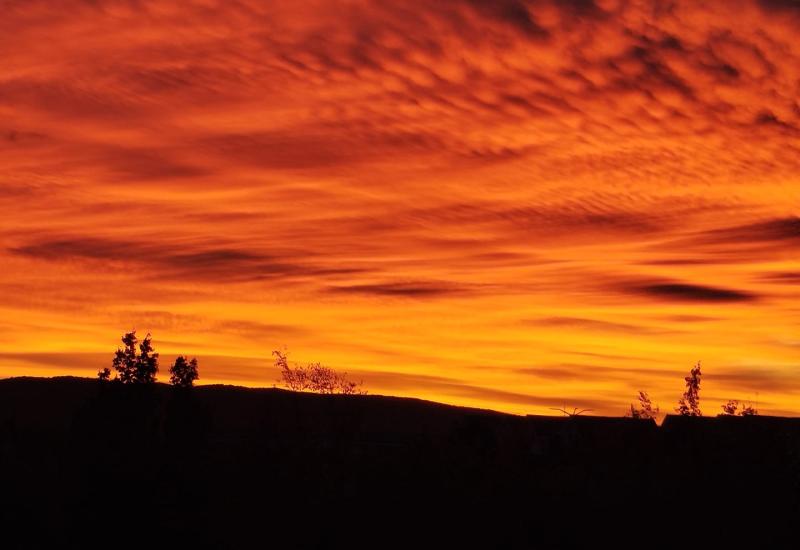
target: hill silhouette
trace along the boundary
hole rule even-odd
[[[302,548],[446,546],[497,548],[576,547],[620,540],[626,545],[692,544],[699,542],[778,545],[797,535],[796,520],[800,507],[800,419],[765,417],[686,418],[669,416],[660,428],[653,421],[626,418],[522,416],[445,405],[413,399],[367,395],[320,395],[273,389],[209,386],[181,389],[163,385],[125,386],[69,377],[48,379],[24,378],[0,380],[0,464],[3,474],[1,518],[5,548],[132,546],[227,548],[255,547]]]

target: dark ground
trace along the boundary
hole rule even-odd
[[[255,390],[225,386],[201,386],[185,392],[167,386],[127,387],[75,378],[0,380],[0,548],[130,547],[275,548],[302,547],[415,547],[546,548],[599,546],[610,542],[620,548],[709,547],[796,548],[800,527],[800,420],[770,417],[730,418],[668,418],[661,428],[652,422],[621,418],[516,416],[408,399],[376,396],[323,396],[272,389]]]

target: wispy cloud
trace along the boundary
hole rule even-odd
[[[397,282],[328,287],[329,292],[344,294],[357,294],[372,295],[382,297],[427,298],[460,294],[470,291],[468,286],[458,284],[434,281],[412,281],[408,282]]]
[[[558,317],[549,317],[524,321],[526,325],[554,328],[559,328],[581,330],[598,333],[609,332],[617,332],[621,333],[645,335],[650,334],[663,334],[669,332],[675,332],[675,329],[666,329],[645,325],[641,325],[594,319],[570,317]]]
[[[291,263],[290,254],[273,255],[230,247],[219,247],[203,242],[181,241],[174,243],[155,238],[151,241],[135,241],[88,237],[78,237],[66,239],[43,240],[8,249],[13,254],[49,261],[62,261],[85,260],[98,261],[111,268],[117,263],[123,270],[134,265],[136,277],[170,280],[181,279],[205,281],[225,281],[231,283],[277,278],[282,279],[301,277],[352,274],[360,272],[357,268],[331,268],[306,266]]]

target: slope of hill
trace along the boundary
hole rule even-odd
[[[643,534],[663,540],[682,540],[687,533],[668,524],[703,526],[708,540],[777,544],[789,536],[800,508],[800,418],[667,418],[664,424],[620,418],[517,416],[403,398],[375,396],[328,396],[226,386],[201,386],[185,392],[166,386],[126,387],[75,378],[0,380],[0,465],[5,478],[0,521],[12,548],[167,545],[233,548],[256,546],[285,547],[393,546],[572,547]],[[717,529],[711,512],[725,512]]]

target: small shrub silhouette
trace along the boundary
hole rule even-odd
[[[650,398],[647,392],[640,390],[638,398],[639,406],[637,409],[632,403],[630,406],[630,411],[625,415],[635,419],[656,419],[659,412],[659,407],[654,407]]]
[[[116,350],[112,365],[117,372],[115,379],[125,384],[150,384],[155,382],[158,369],[158,360],[159,354],[155,352],[152,343],[152,338],[149,332],[140,344],[135,330],[124,335],[121,340],[125,348]],[[110,376],[110,369],[103,369],[98,375],[101,380],[108,380]],[[137,343],[139,344],[137,354]]]
[[[739,405],[739,402],[735,400],[729,400],[726,404],[721,406],[723,412],[722,413],[723,416],[734,416],[737,414],[737,410]]]
[[[275,357],[275,366],[280,369],[280,375],[279,382],[285,387],[293,391],[308,391],[323,394],[363,395],[367,393],[362,387],[362,382],[353,382],[347,378],[347,373],[340,373],[329,367],[325,366],[318,362],[309,364],[305,367],[296,364],[293,366],[289,364],[287,353],[276,350],[272,352]]]
[[[174,363],[170,368],[170,383],[175,386],[184,388],[191,387],[195,380],[199,379],[198,368],[198,362],[196,358],[192,358],[190,362],[186,357],[181,355],[177,357]]]
[[[744,406],[743,407],[739,413],[740,416],[755,416],[759,414],[758,410],[753,406],[753,405],[749,404]]]
[[[678,406],[675,410],[682,416],[703,416],[699,404],[699,396],[701,376],[701,364],[699,360],[691,370],[689,376],[685,377],[686,389],[679,401]]]
[[[736,400],[730,400],[726,404],[721,406],[722,410],[721,416],[754,416],[759,414],[757,410],[752,404],[742,405],[742,409],[739,409],[740,402]]]

